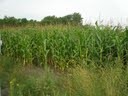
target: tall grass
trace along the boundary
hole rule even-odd
[[[102,69],[98,70],[94,68],[86,68],[76,67],[76,68],[68,70],[68,73],[57,73],[52,70],[46,71],[49,69],[43,71],[39,68],[20,68],[20,70],[15,72],[12,74],[12,78],[10,82],[10,92],[11,96],[127,96],[128,92],[127,86],[128,72],[125,74],[122,73],[122,69],[118,67],[109,69],[111,68]],[[20,78],[19,76],[20,74]]]

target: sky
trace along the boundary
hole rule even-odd
[[[123,25],[128,25],[128,0],[0,0],[0,18],[2,18],[6,15],[7,16],[13,16],[17,18],[24,18],[31,19],[40,20],[47,16],[54,15],[58,17],[64,16],[72,13],[77,12],[81,14],[83,18],[83,22],[89,23],[93,23],[97,20],[101,22],[102,23],[106,23],[117,24],[118,22],[122,24]]]

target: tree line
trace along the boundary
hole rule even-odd
[[[0,19],[0,27],[7,26],[19,26],[34,25],[32,26],[39,25],[54,25],[61,24],[68,25],[66,24],[75,25],[82,25],[82,18],[80,13],[72,13],[74,14],[70,14],[62,17],[50,16],[48,16],[44,17],[41,21],[37,21],[32,19],[30,20],[25,19],[27,18],[21,18],[19,19],[18,17],[18,19],[14,17],[10,17],[6,16],[2,19]]]

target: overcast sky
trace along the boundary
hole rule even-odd
[[[17,18],[21,18],[26,17],[24,18],[32,19],[41,20],[43,17],[51,15],[54,15],[58,17],[62,16],[76,12],[79,12],[82,16],[84,18],[84,22],[93,22],[97,20],[103,20],[104,22],[111,21],[111,23],[114,22],[119,22],[123,24],[128,24],[128,0],[0,0],[0,18],[2,18],[6,15],[7,16],[13,16]]]

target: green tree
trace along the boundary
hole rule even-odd
[[[82,25],[82,19],[81,14],[77,13],[72,13],[74,14],[70,14],[62,17],[58,17],[58,18],[54,16],[48,16],[41,20],[41,24],[44,25],[48,25],[52,24],[53,25],[58,24],[62,24],[67,25],[65,24],[76,25]]]
[[[42,21],[41,19],[41,24],[46,25],[48,25],[53,24],[51,25],[57,24],[57,17],[53,16],[49,16],[45,17]]]
[[[82,21],[83,17],[82,19],[81,14],[77,13],[74,13],[72,16],[73,24],[78,25],[82,25]]]
[[[22,18],[21,21],[21,23],[23,26],[27,25],[28,21],[26,18]]]

